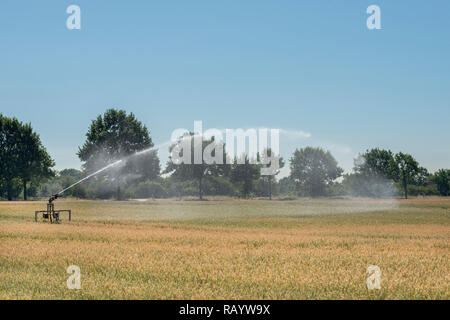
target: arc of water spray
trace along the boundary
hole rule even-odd
[[[108,169],[121,163],[124,160],[119,160],[115,162],[111,164],[110,164],[103,168],[87,176],[75,183],[57,193],[57,195],[59,195],[63,193],[69,189],[90,178],[91,177],[96,175]]]
[[[66,191],[70,189],[88,179],[106,170],[116,166],[123,162],[124,161],[134,156],[140,155],[144,154],[153,150],[156,150],[171,143],[172,142],[168,141],[166,142],[161,144],[141,151],[139,151],[125,158],[112,163],[87,176],[78,181],[66,188],[57,193],[56,195],[60,195],[64,193]]]

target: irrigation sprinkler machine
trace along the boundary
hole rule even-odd
[[[68,212],[69,221],[71,221],[71,210],[65,209],[61,210],[55,210],[53,202],[58,198],[66,191],[72,188],[86,180],[102,172],[118,165],[123,164],[126,158],[116,161],[85,177],[76,182],[68,187],[53,195],[49,199],[47,205],[47,210],[35,211],[35,221],[38,222],[38,215],[41,214],[44,220],[48,220],[52,223],[60,223],[60,212]],[[159,148],[158,146],[155,146],[135,153],[127,158],[134,156],[140,155]]]
[[[42,219],[47,220],[51,223],[59,223],[61,222],[60,217],[60,213],[65,212],[69,213],[68,214],[69,221],[71,221],[71,210],[65,209],[55,210],[54,203],[53,203],[59,196],[59,194],[55,194],[50,197],[47,204],[47,210],[35,211],[35,220],[37,223],[38,219],[38,215],[42,213]]]
[[[65,209],[55,210],[53,202],[57,199],[66,191],[72,188],[93,176],[118,164],[122,162],[122,160],[119,160],[87,176],[66,188],[55,194],[50,197],[47,204],[47,210],[35,211],[35,221],[38,222],[38,215],[42,213],[43,220],[47,220],[51,223],[61,223],[60,217],[60,213],[64,212],[68,212],[69,221],[71,221],[71,217],[72,213],[71,210]]]
[[[47,204],[47,210],[35,211],[35,221],[38,222],[38,215],[42,213],[43,220],[47,220],[51,223],[60,223],[60,213],[64,212],[68,212],[69,221],[71,221],[71,210],[65,209],[55,210],[53,202],[57,199],[66,191],[72,188],[93,176],[112,167],[122,163],[122,160],[119,160],[87,176],[66,188],[55,194],[50,197]]]
[[[122,163],[122,160],[119,160],[87,176],[66,188],[50,197],[47,204],[47,210],[35,211],[35,221],[38,222],[38,215],[42,213],[42,218],[49,221],[51,223],[60,223],[60,213],[64,212],[68,212],[69,221],[71,221],[71,214],[72,214],[71,210],[65,209],[55,210],[53,202],[58,198],[66,191],[72,188],[93,176],[98,174],[112,167]]]

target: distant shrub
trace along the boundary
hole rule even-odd
[[[214,177],[209,177],[204,181],[203,190],[205,195],[215,195],[232,196],[234,193],[234,186],[229,180],[222,177],[216,177],[212,176]]]
[[[72,191],[72,196],[78,198],[87,198],[87,191],[86,187],[82,184],[75,185]]]
[[[92,199],[110,199],[114,197],[116,195],[117,191],[117,187],[109,181],[99,179],[97,180],[93,180],[91,181],[87,190],[87,198]]]
[[[439,195],[439,191],[435,185],[424,186],[408,185],[408,194],[412,196],[437,196]],[[401,188],[400,186],[397,187]]]
[[[344,176],[342,184],[344,188],[347,195],[361,197],[369,197],[380,198],[393,197],[397,196],[399,192],[392,180],[377,176],[368,177],[364,175],[360,174],[348,174]]]
[[[342,183],[333,183],[329,185],[328,185],[326,190],[326,194],[329,196],[334,197],[347,195],[348,193],[345,187]]]
[[[56,178],[54,178],[49,181],[41,185],[38,192],[38,196],[41,197],[48,197],[55,194],[63,189],[62,185],[59,182]]]
[[[126,196],[130,198],[167,198],[167,192],[163,186],[159,182],[151,181],[146,181],[138,184],[130,186],[126,191]]]

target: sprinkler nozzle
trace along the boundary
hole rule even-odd
[[[54,194],[56,195],[52,195],[49,199],[49,203],[51,203],[58,198],[58,194]]]

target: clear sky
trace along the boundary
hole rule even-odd
[[[331,1],[239,0],[195,1],[103,1],[97,0],[43,1],[1,0],[0,8],[0,113],[31,123],[59,168],[80,167],[76,152],[83,143],[90,121],[108,108],[114,107],[132,111],[150,129],[154,144],[166,142],[175,128],[193,129],[193,120],[202,120],[204,128],[234,128],[267,127],[284,129],[280,142],[283,156],[287,159],[295,148],[310,145],[330,149],[344,169],[351,170],[353,157],[368,148],[377,147],[410,153],[424,166],[433,171],[450,165],[450,1],[385,1],[377,0]],[[81,30],[68,30],[66,9],[71,3],[81,7]],[[368,30],[366,9],[371,3],[381,7],[381,30]]]

